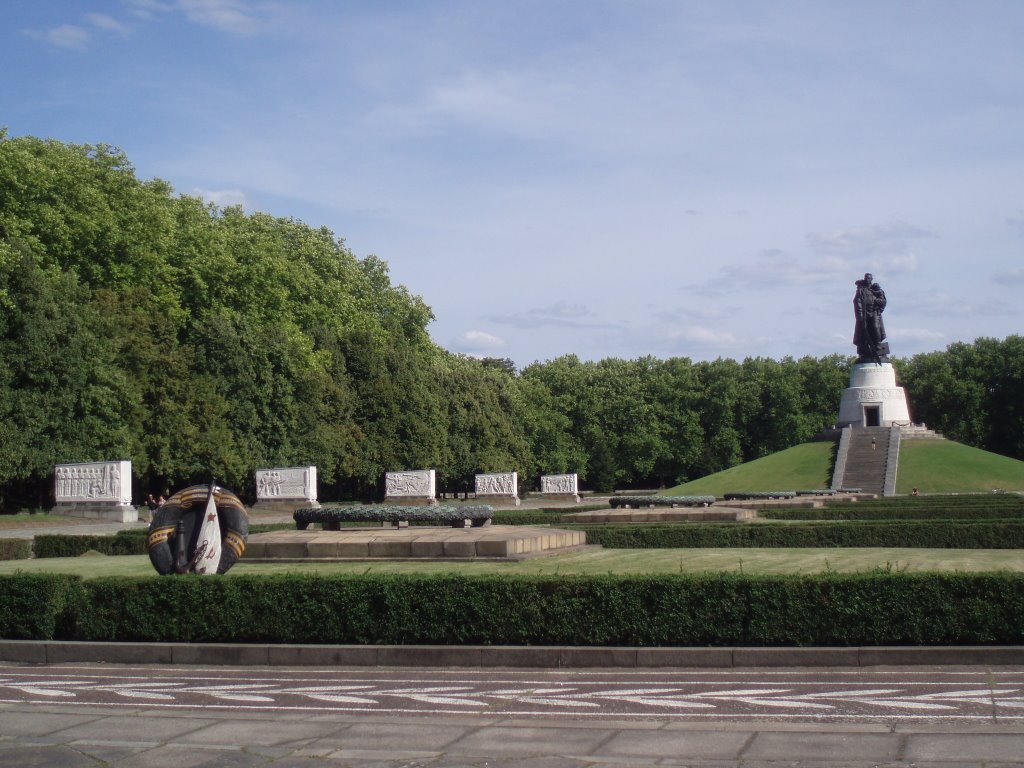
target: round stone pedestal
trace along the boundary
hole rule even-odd
[[[852,368],[849,387],[843,391],[840,405],[839,426],[903,426],[911,423],[905,391],[896,384],[895,371],[891,363],[858,363]]]

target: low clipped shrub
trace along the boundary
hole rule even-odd
[[[556,525],[562,523],[565,518],[565,510],[519,509],[500,510],[495,511],[492,523],[496,525]],[[573,513],[579,510],[573,509]],[[601,505],[601,509],[606,508]]]
[[[32,543],[30,539],[23,539],[5,538],[0,540],[0,560],[8,560],[27,559],[32,556]]]
[[[714,496],[618,496],[610,498],[609,503],[612,508],[627,507],[700,507],[712,505],[716,500]]]
[[[758,510],[758,517],[763,519],[780,520],[963,520],[1024,520],[1024,514],[1011,509],[966,506],[961,507],[867,506],[856,504],[847,504],[837,507],[794,509],[777,508]]]
[[[145,529],[134,529],[119,532],[113,535],[75,535],[55,534],[37,535],[32,546],[36,558],[77,557],[89,551],[94,551],[107,555],[135,555],[147,553],[147,533]]]
[[[0,576],[0,637],[7,639],[27,639],[42,640],[59,638],[70,639],[76,633],[76,621],[85,601],[82,581],[79,577],[55,574],[18,574]]]
[[[295,510],[293,518],[300,529],[306,529],[310,523],[320,523],[326,526],[338,526],[352,522],[396,523],[400,522],[427,521],[437,524],[452,523],[463,520],[484,521],[493,518],[493,508],[488,505],[429,506],[367,505],[356,506],[307,508]]]
[[[770,524],[703,523],[614,525],[610,524],[577,526],[586,531],[588,543],[601,545],[607,548],[673,548],[750,547],[917,547],[922,548],[1007,549],[1024,548],[1024,521],[869,521],[805,522]]]
[[[899,496],[857,500],[856,507],[863,509],[891,509],[895,508],[912,509],[967,509],[972,508],[1013,510],[1024,513],[1024,495],[1015,493],[995,494],[938,494],[918,496]],[[832,507],[834,502],[828,502],[825,506]]]
[[[723,498],[727,501],[736,500],[760,500],[783,499],[791,499],[797,497],[797,492],[793,491],[768,491],[764,492],[734,492],[726,493]]]
[[[621,646],[823,646],[1019,644],[1024,641],[1024,574],[912,574],[877,570],[871,573],[768,576],[729,574],[621,576],[550,576],[378,575],[326,576],[304,575],[258,576],[76,579],[56,576],[0,576],[0,632],[6,637],[103,641],[373,644],[475,644]]]

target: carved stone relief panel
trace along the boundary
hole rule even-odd
[[[575,473],[569,474],[541,476],[541,492],[544,494],[578,494],[578,475]]]
[[[263,501],[299,499],[313,501],[317,500],[317,471],[314,465],[304,467],[274,468],[256,470],[257,501]]]

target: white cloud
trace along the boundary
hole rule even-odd
[[[492,322],[508,325],[520,328],[537,328],[555,326],[560,327],[583,328],[609,328],[611,324],[597,319],[586,306],[564,302],[557,302],[546,307],[530,310],[524,312],[501,315],[491,315],[484,318]]]
[[[79,26],[68,24],[64,24],[57,27],[51,28],[41,32],[33,30],[25,30],[28,36],[43,40],[53,46],[70,50],[86,50],[91,35],[88,30]]]
[[[979,301],[943,293],[932,293],[925,295],[911,296],[901,302],[901,313],[920,314],[937,317],[955,316],[960,317],[1017,315],[1018,311],[1004,301],[988,298]]]
[[[919,328],[911,328],[899,327],[895,333],[899,343],[909,343],[930,344],[940,343],[946,341],[948,337],[945,333],[929,329]],[[893,334],[888,332],[891,341]]]
[[[234,206],[249,207],[245,193],[238,189],[216,190],[206,190],[198,188],[194,188],[192,192],[193,195],[200,197],[204,200],[222,208]]]
[[[823,256],[810,262],[778,249],[761,250],[752,261],[726,265],[719,270],[719,274],[707,281],[705,287],[718,290],[741,288],[771,287],[799,285],[803,286],[830,283],[849,273],[851,266],[847,260],[833,256]]]
[[[503,338],[483,331],[471,330],[463,333],[456,339],[452,346],[454,350],[466,353],[475,356],[484,356],[505,349],[508,345]]]
[[[240,0],[178,0],[177,6],[191,22],[220,29],[228,32],[245,35],[255,33],[257,26],[252,10],[248,5]]]
[[[114,18],[103,14],[93,13],[88,13],[84,15],[88,21],[94,26],[105,31],[114,32],[122,35],[126,35],[130,33],[130,28],[126,25]]]
[[[152,20],[159,14],[170,12],[174,9],[171,4],[157,0],[128,0],[127,4],[129,13],[139,18],[147,20]]]
[[[1024,267],[1015,267],[998,273],[992,278],[998,283],[1020,284],[1024,282]]]
[[[809,246],[814,252],[856,258],[862,258],[880,255],[902,254],[907,253],[910,241],[937,237],[933,232],[899,220],[893,220],[888,222],[867,227],[853,228],[830,233],[809,233],[806,239]]]
[[[1024,236],[1024,210],[1019,210],[1013,215],[1007,218],[1006,223],[1014,229],[1021,235]]]
[[[664,334],[666,339],[669,343],[687,342],[700,346],[734,346],[741,340],[730,331],[702,326],[688,326],[668,331]]]

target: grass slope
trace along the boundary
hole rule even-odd
[[[721,496],[729,492],[788,491],[830,488],[835,445],[832,441],[802,443],[790,448],[681,485],[663,492],[662,495],[710,495]]]
[[[921,493],[986,493],[998,488],[1009,491],[1024,491],[1024,462],[947,440],[908,440],[901,443],[899,467],[897,477],[897,494],[909,494],[915,486]],[[722,495],[731,492],[803,490],[830,487],[835,443],[816,442],[803,444],[664,491],[663,495]]]
[[[915,486],[922,493],[954,493],[987,492],[997,489],[1012,491],[1024,491],[1024,462],[951,441],[912,440],[901,443],[896,490],[897,494],[909,494]]]

